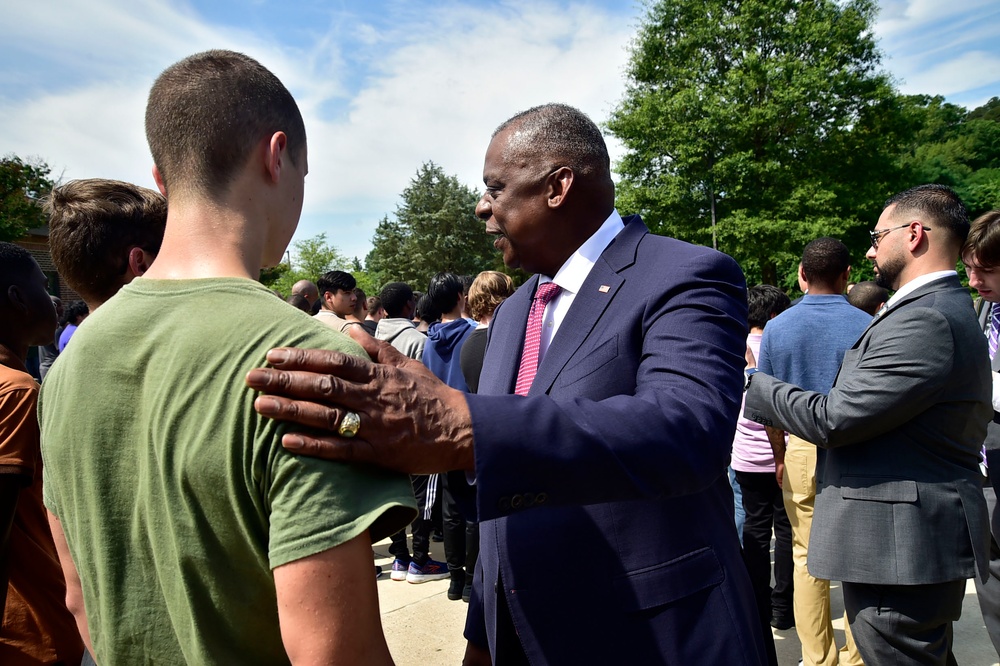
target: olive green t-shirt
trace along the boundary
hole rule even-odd
[[[281,448],[280,437],[288,426],[258,416],[252,407],[255,393],[244,385],[248,370],[266,365],[265,353],[276,345],[321,348],[364,354],[353,341],[286,303],[249,279],[151,280],[139,278],[85,320],[46,378],[40,397],[45,505],[59,518],[83,585],[86,612],[97,663],[104,665],[145,663],[236,664],[288,662],[280,637],[272,568],[337,546],[368,530],[376,541],[404,527],[416,514],[408,478],[370,468],[296,456]]]

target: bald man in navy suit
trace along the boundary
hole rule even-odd
[[[499,127],[488,148],[484,170],[485,192],[476,209],[508,265],[536,274],[498,308],[492,323],[478,395],[461,394],[432,381],[388,351],[369,343],[369,353],[384,364],[358,364],[336,354],[296,351],[270,355],[274,369],[252,372],[249,384],[275,394],[257,399],[260,413],[314,425],[337,423],[350,411],[362,419],[357,439],[292,435],[283,442],[304,453],[371,462],[408,471],[467,470],[476,480],[482,547],[467,624],[467,664],[667,663],[672,664],[761,664],[773,659],[773,643],[766,649],[735,530],[727,464],[742,394],[746,325],[745,283],[738,265],[723,253],[652,235],[637,216],[622,219],[614,208],[614,190],[606,146],[598,128],[583,113],[562,105],[546,105],[518,114]],[[542,312],[537,366],[525,375],[525,336],[534,296],[552,281],[559,290]],[[301,368],[325,374],[287,373]]]

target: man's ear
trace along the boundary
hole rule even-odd
[[[283,168],[287,159],[287,137],[284,132],[278,131],[271,136],[268,142],[266,157],[266,168],[268,176],[273,183],[278,183]]]
[[[158,189],[165,198],[167,194],[165,183],[163,179],[157,166],[154,164],[152,168],[152,175]]]
[[[29,307],[24,297],[24,293],[21,287],[17,285],[9,285],[6,294],[7,305],[17,316],[17,318],[21,318],[29,312]]]
[[[546,180],[546,190],[548,205],[551,208],[557,208],[564,204],[573,184],[574,178],[574,174],[571,168],[563,166],[557,169],[548,176]]]
[[[139,247],[134,247],[130,249],[128,259],[128,267],[133,277],[138,277],[143,275],[149,268],[156,256]]]

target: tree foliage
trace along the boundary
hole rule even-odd
[[[947,102],[940,96],[917,95],[904,98],[907,117],[915,129],[913,141],[905,147],[900,160],[913,182],[931,182],[944,184],[954,188],[966,204],[973,216],[1000,207],[1000,98],[995,97],[981,107],[968,111],[964,108]]]
[[[321,275],[332,270],[340,270],[351,271],[353,265],[328,241],[325,233],[321,233],[313,237],[297,241],[293,245],[290,263],[282,263],[277,266],[262,270],[260,280],[267,287],[278,291],[286,297],[290,296],[292,286],[297,282],[304,279],[316,282]]]
[[[895,149],[909,127],[903,121],[902,106],[887,76],[879,70],[880,58],[871,30],[876,8],[874,0],[663,0],[651,3],[632,47],[625,98],[611,115],[607,128],[622,140],[627,152],[617,167],[622,176],[617,206],[625,212],[640,212],[654,231],[717,247],[740,261],[750,281],[778,282],[777,276],[793,275],[804,243],[820,235],[838,236],[857,249],[884,195],[901,184]]]
[[[441,271],[474,275],[483,270],[502,268],[501,260],[492,245],[492,238],[485,234],[483,224],[474,213],[479,196],[474,190],[460,183],[456,177],[446,175],[441,167],[430,161],[421,166],[401,196],[402,202],[397,208],[394,218],[384,217],[378,224],[373,240],[373,248],[366,258],[365,266],[368,277],[380,286],[393,281],[405,281],[417,290],[425,290],[431,277]]]
[[[30,228],[46,226],[47,219],[41,205],[41,199],[49,194],[55,185],[50,178],[51,168],[40,160],[23,160],[15,155],[8,155],[0,159],[0,241],[9,241],[21,239]]]

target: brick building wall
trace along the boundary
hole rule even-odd
[[[66,303],[76,300],[82,300],[80,296],[61,279],[52,260],[48,243],[48,228],[31,229],[27,236],[15,243],[28,251],[38,263],[42,270],[49,279],[49,292],[59,297]]]

